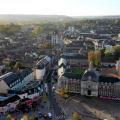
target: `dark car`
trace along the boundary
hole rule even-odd
[[[45,120],[51,120],[52,118],[52,114],[50,113],[46,113],[48,114],[44,114],[44,116],[43,116]]]
[[[39,112],[38,114],[39,118],[42,118],[44,116],[43,113]]]
[[[24,112],[29,112],[30,108],[27,104],[23,103],[19,103],[16,107],[17,110]]]

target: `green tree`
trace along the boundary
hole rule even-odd
[[[113,47],[113,52],[114,50],[113,54],[114,52],[114,57],[117,61],[120,57],[120,45],[117,45]]]
[[[34,120],[36,118],[32,115],[31,115],[29,120]]]
[[[16,62],[15,66],[13,67],[18,70],[24,68],[23,64],[20,62]]]
[[[16,24],[12,24],[14,23],[10,24],[0,25],[0,32],[6,35],[13,35],[17,32],[21,30],[21,26]]]
[[[33,28],[33,29],[31,33],[31,36],[36,37],[42,33],[43,32],[43,28],[41,27],[37,27]]]

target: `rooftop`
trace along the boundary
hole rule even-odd
[[[15,81],[19,79],[18,75],[12,72],[11,72],[9,73],[8,73],[0,77],[1,80],[4,80],[7,85],[10,86],[10,84],[14,83]]]
[[[120,82],[120,79],[116,78],[117,77],[104,76],[100,76],[99,78],[99,82],[109,83],[113,83]]]

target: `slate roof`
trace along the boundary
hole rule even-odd
[[[50,60],[50,59],[46,57],[42,59],[36,64],[36,68],[38,69],[42,69],[49,64]]]
[[[100,76],[99,78],[99,82],[108,83],[113,83],[120,82],[120,79],[114,77],[106,76]]]
[[[14,83],[15,81],[19,79],[18,75],[12,72],[10,72],[0,77],[1,80],[4,80],[7,85],[10,86],[10,84]]]
[[[93,70],[87,70],[84,74],[82,78],[82,80],[89,80],[89,77],[91,77],[91,80],[96,81],[98,82],[99,78],[97,72]]]
[[[14,95],[10,96],[5,99],[1,101],[0,102],[0,107],[2,107],[8,104],[9,103],[16,102],[14,101],[20,100],[20,97],[17,95]]]
[[[12,72],[10,72],[4,75],[0,76],[0,80],[4,80],[4,81],[10,88],[10,84],[11,84],[18,80],[19,79],[23,80],[23,79],[31,73],[32,73],[32,70],[28,68],[25,69],[21,71],[17,74]]]
[[[21,78],[19,79],[23,79],[31,73],[32,73],[32,70],[28,68],[27,68],[23,70],[17,75]]]
[[[115,63],[116,63],[115,58],[114,60],[114,56],[109,57],[107,58],[108,57],[103,57],[101,60],[103,63],[106,62],[110,63],[108,62]]]
[[[58,69],[62,67],[65,68],[68,66],[63,63],[61,63],[59,67],[58,65]]]
[[[60,57],[62,57],[66,59],[87,59],[87,57],[79,54],[78,54],[73,53],[75,54],[71,54],[67,53],[69,54],[64,54]]]

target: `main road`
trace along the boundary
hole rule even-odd
[[[56,97],[55,99],[55,94],[52,90],[52,85],[51,80],[47,83],[48,89],[48,96],[50,103],[50,109],[52,112],[54,120],[65,120],[65,115],[60,106],[59,103],[58,104]],[[48,78],[51,79],[51,76]]]

